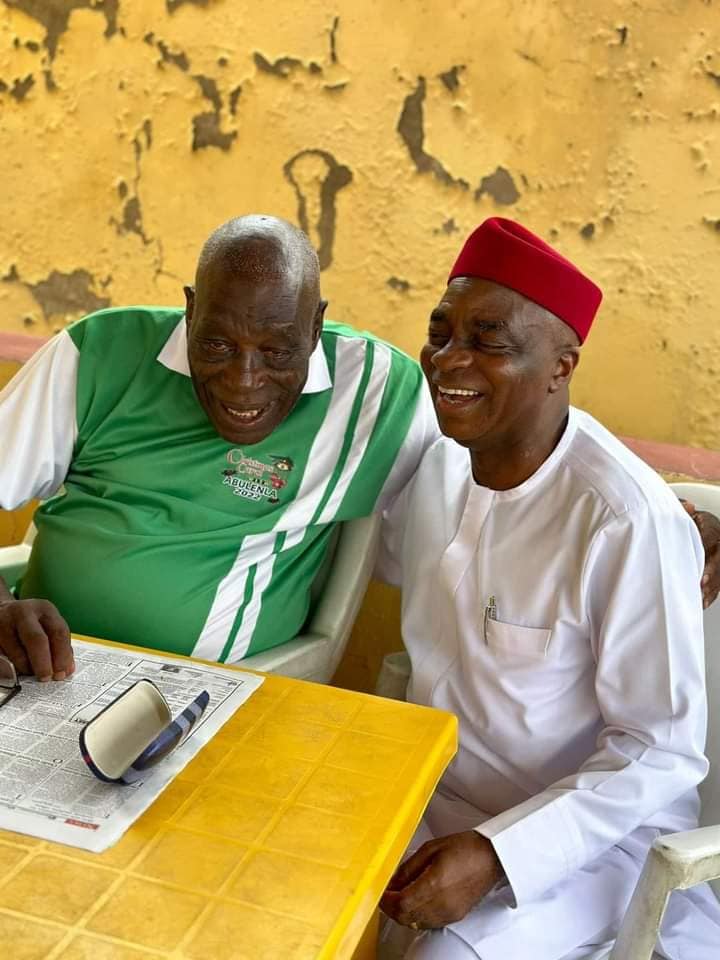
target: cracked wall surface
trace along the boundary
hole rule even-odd
[[[250,212],[277,212],[307,229],[320,253],[330,316],[374,331],[417,354],[427,318],[463,236],[488,214],[517,217],[583,265],[604,287],[606,300],[578,372],[574,398],[618,432],[671,442],[720,447],[716,383],[720,372],[720,271],[714,268],[720,255],[720,0],[657,0],[653,5],[617,0],[497,0],[384,4],[377,0],[264,4],[233,0],[0,0],[0,132],[4,229],[0,241],[0,330],[44,335],[103,304],[179,303],[205,234],[229,216]]]

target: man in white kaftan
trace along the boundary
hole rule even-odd
[[[529,304],[523,282],[524,246],[542,242],[507,220],[480,227],[480,255],[461,257],[439,309],[434,311],[423,360],[443,432],[387,518],[382,574],[403,589],[402,630],[413,668],[407,699],[449,710],[460,719],[460,748],[430,804],[410,857],[394,877],[381,905],[392,918],[411,929],[406,956],[415,960],[567,960],[594,956],[615,934],[649,847],[658,834],[697,826],[697,785],[708,771],[704,750],[706,722],[701,594],[698,583],[704,557],[697,530],[664,482],[591,417],[567,405],[566,388],[574,366],[553,368],[553,388],[545,393],[538,365],[526,361],[542,338],[542,313],[556,335],[568,285],[541,288],[572,265],[550,263]],[[716,960],[720,955],[720,908],[707,886],[672,896],[657,953],[671,960]],[[598,301],[586,308],[581,287],[579,314],[565,313],[570,354],[585,335]],[[504,443],[516,460],[515,472],[493,456],[493,443],[509,428],[521,444]],[[501,266],[488,252],[502,247]]]

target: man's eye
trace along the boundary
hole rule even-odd
[[[473,349],[491,353],[496,353],[501,352],[506,348],[506,344],[486,338],[478,338],[473,341]]]
[[[219,353],[225,353],[229,351],[230,347],[226,342],[218,340],[210,340],[204,342],[204,346],[212,352]]]
[[[272,362],[288,362],[292,357],[291,352],[286,350],[269,350],[264,353]]]
[[[440,329],[434,328],[431,326],[428,331],[428,341],[434,345],[442,345],[448,342],[448,334]]]

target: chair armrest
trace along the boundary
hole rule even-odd
[[[8,587],[12,588],[18,579],[24,572],[27,566],[31,551],[31,545],[23,542],[22,544],[0,548],[0,575]]]
[[[374,568],[380,535],[381,519],[379,513],[344,523],[327,581],[306,629],[306,635],[315,638],[326,638],[328,644],[326,650],[327,659],[323,667],[322,678],[313,676],[320,682],[330,682],[342,657],[362,603]]]
[[[653,844],[622,923],[614,946],[608,960],[651,960],[665,909],[671,892],[675,889],[685,889],[699,883],[720,877],[720,825],[659,837]]]
[[[408,654],[404,650],[386,655],[383,660],[374,691],[375,695],[386,698],[405,701],[407,688],[411,673],[411,662]]]
[[[347,522],[343,524],[336,551],[333,557],[330,571],[305,632],[290,641],[270,650],[249,657],[239,662],[240,666],[264,672],[279,673],[285,676],[327,684],[332,678],[345,649],[374,567],[381,522],[379,514]]]
[[[266,651],[251,656],[237,662],[236,666],[266,673],[278,673],[286,677],[323,683],[328,682],[328,648],[331,643],[331,638],[314,634],[302,634],[288,642]]]

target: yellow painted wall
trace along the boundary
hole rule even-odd
[[[606,301],[578,374],[574,398],[619,432],[679,443],[720,447],[716,382],[720,371],[720,269],[720,8],[710,0],[656,0],[652,4],[614,0],[348,0],[263,3],[233,0],[0,0],[0,143],[3,227],[0,239],[0,330],[43,334],[100,305],[134,302],[178,303],[204,235],[229,216],[254,211],[280,214],[305,225],[320,249],[330,316],[370,329],[417,353],[427,316],[463,236],[487,214],[518,217],[584,266],[605,287]],[[371,619],[366,636],[392,629]]]

